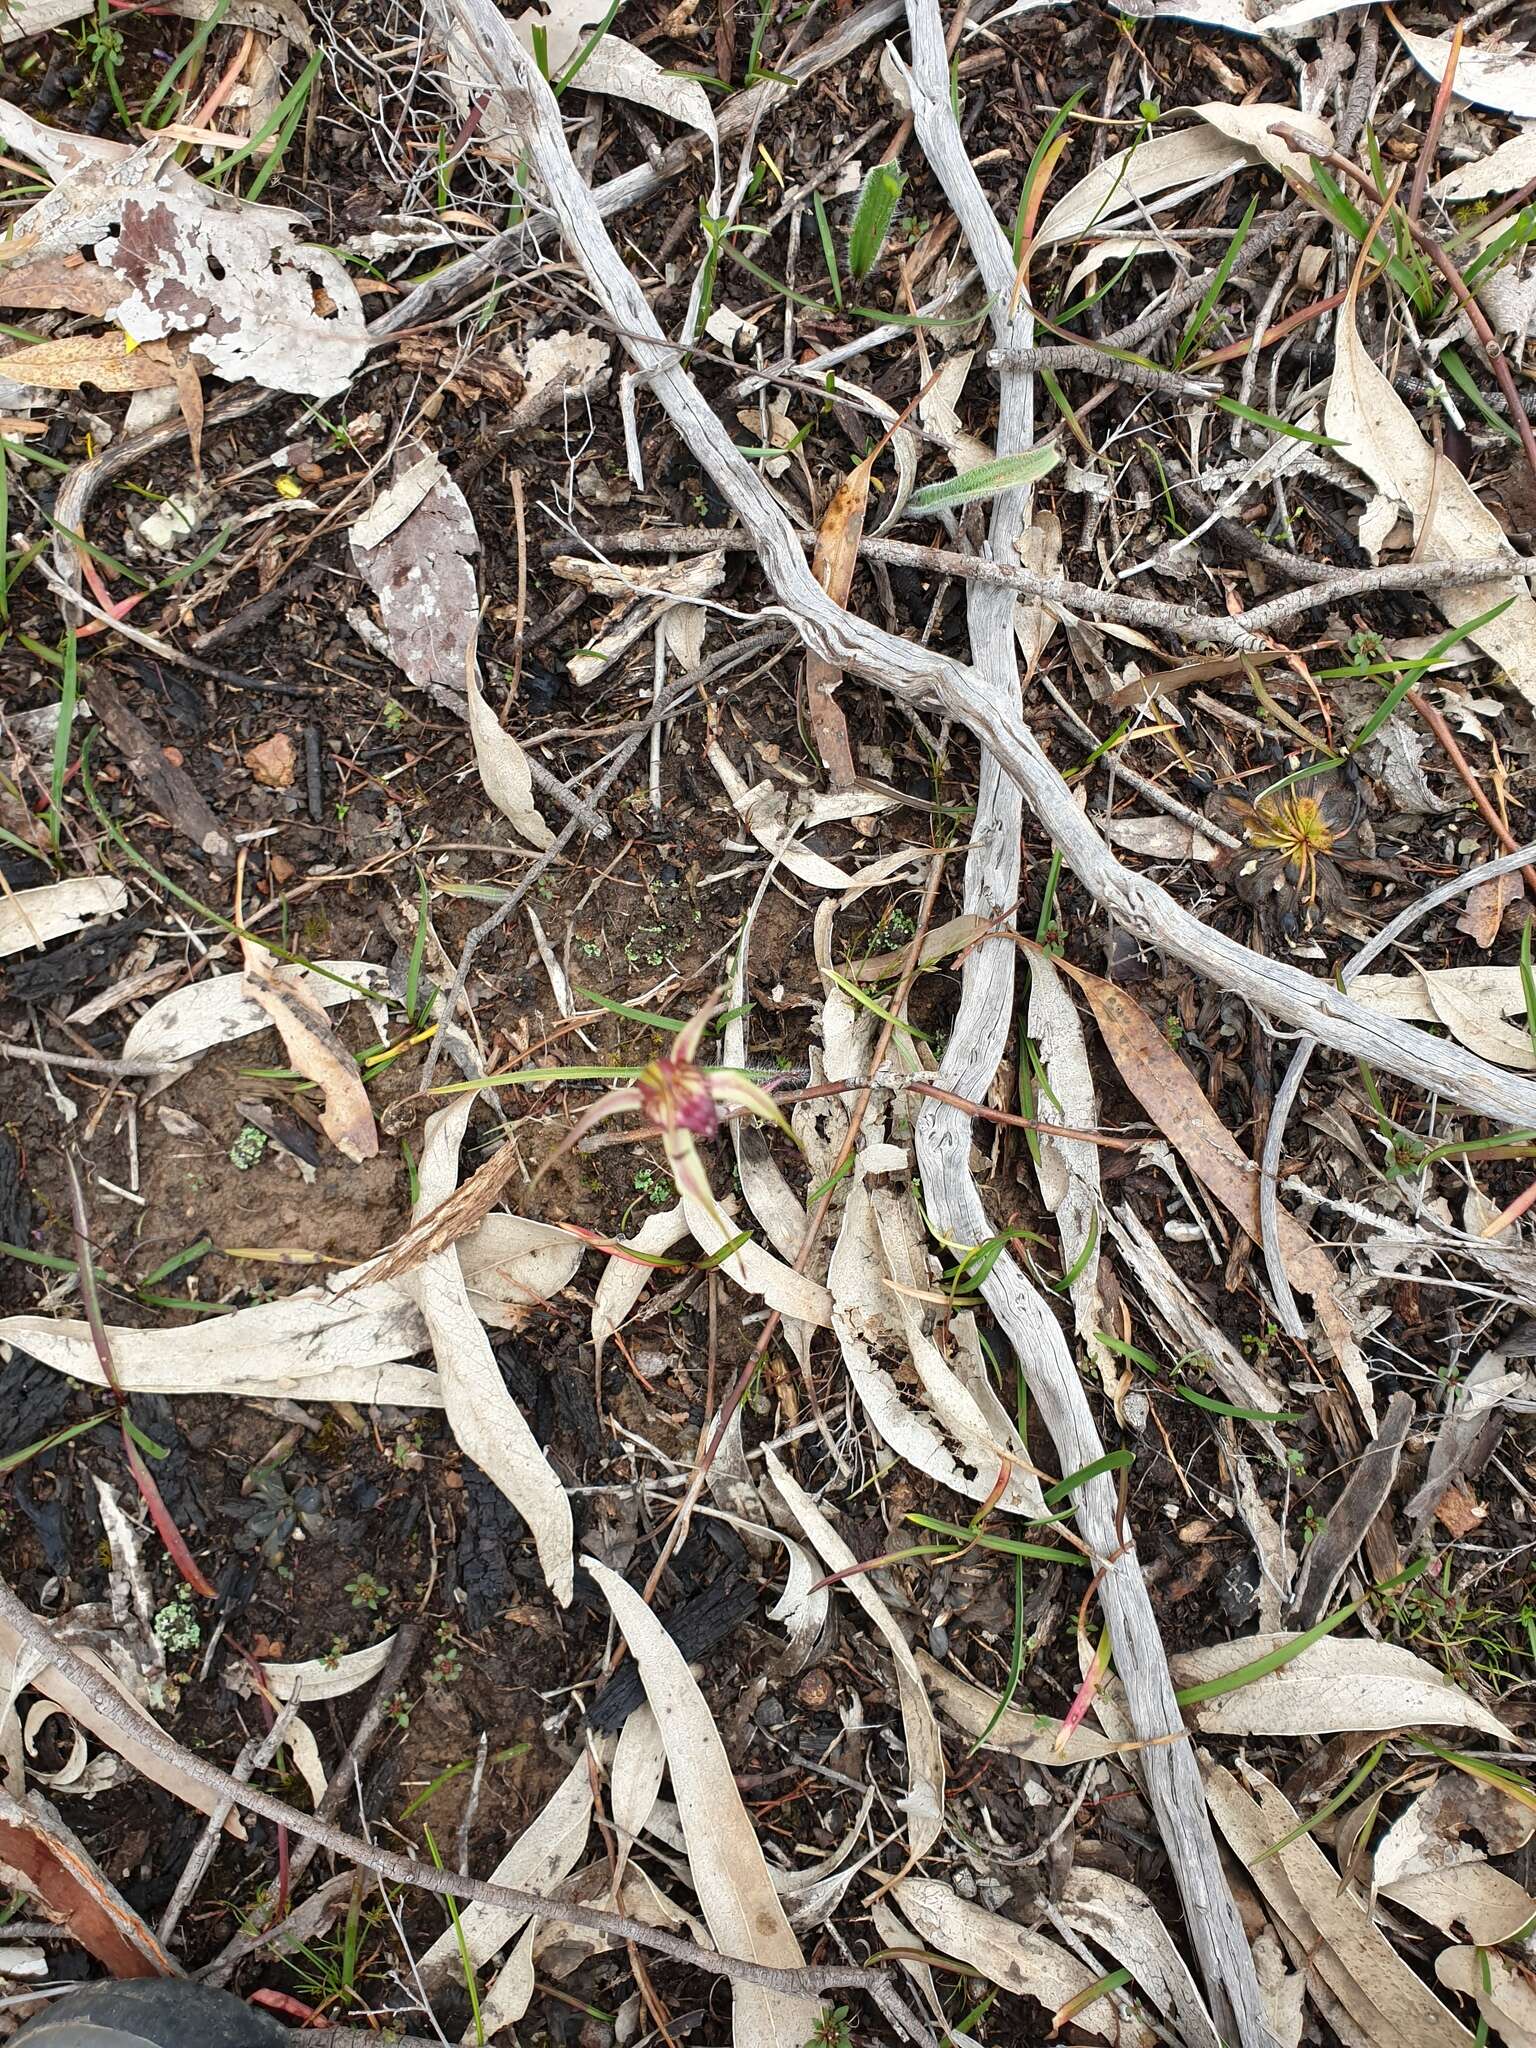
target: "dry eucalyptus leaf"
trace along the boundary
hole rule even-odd
[[[574,1580],[573,1525],[569,1499],[522,1413],[506,1389],[494,1355],[469,1298],[458,1249],[450,1243],[432,1251],[402,1282],[418,1301],[436,1359],[448,1421],[459,1447],[506,1496],[528,1524],[546,1582],[561,1606],[569,1604]],[[430,1217],[455,1191],[462,1143],[474,1097],[467,1093],[428,1120],[418,1170],[417,1224]]]
[[[33,888],[0,895],[0,960],[49,943],[86,925],[91,919],[120,912],[129,900],[125,885],[108,877],[74,877]]]
[[[624,1258],[617,1252],[609,1256],[595,1291],[591,1319],[591,1338],[599,1361],[607,1340],[625,1324],[657,1270],[647,1260],[667,1254],[688,1235],[688,1224],[680,1203],[669,1209],[651,1212],[631,1238],[616,1241],[626,1250],[646,1255],[641,1259]]]
[[[137,391],[173,387],[178,383],[175,371],[159,350],[131,345],[120,331],[103,334],[73,336],[23,347],[0,358],[0,376],[18,385],[73,392],[88,386],[107,392]]]
[[[489,1881],[514,1888],[542,1891],[557,1885],[575,1866],[586,1846],[592,1814],[592,1775],[583,1753],[554,1793],[489,1874]],[[458,1929],[449,1925],[428,1949],[420,1964],[426,1979],[442,1981],[445,1975],[460,1968],[459,1934],[474,1968],[480,1968],[520,1932],[528,1918],[527,1912],[470,1901],[458,1908]]]
[[[936,1880],[908,1876],[893,1887],[893,1895],[928,1949],[953,1957],[1005,1991],[1034,2000],[1051,2015],[1092,1988],[1096,1974],[1056,1941],[970,1901]],[[1155,2048],[1157,2036],[1147,2025],[1124,2024],[1112,2000],[1100,1997],[1077,2013],[1071,2025],[1121,2048]]]
[[[637,1666],[648,1699],[662,1731],[694,1888],[714,1942],[720,1950],[777,1967],[800,1968],[804,1959],[772,1883],[713,1714],[676,1645],[660,1621],[617,1573],[589,1556],[582,1561],[606,1597]],[[820,2000],[733,1983],[733,2037],[737,2048],[802,2048],[819,2024]]]
[[[281,979],[273,970],[267,955],[245,940],[245,991],[275,1025],[293,1067],[322,1089],[321,1128],[342,1156],[357,1164],[377,1156],[378,1137],[367,1093],[356,1063],[329,1024],[323,1007],[301,984]]]
[[[921,1651],[915,1653],[922,1678],[947,1718],[984,1748],[1005,1752],[1023,1763],[1056,1770],[1116,1754],[1116,1744],[1081,1722],[1063,1739],[1063,1724],[1050,1716],[1029,1711],[1027,1705],[1011,1704],[998,1716],[999,1698]]]
[[[487,795],[525,842],[541,852],[554,845],[554,834],[537,810],[528,761],[521,747],[502,725],[485,699],[471,661],[466,671],[468,720],[478,769]]]
[[[1525,120],[1536,119],[1536,54],[1527,48],[1494,40],[1462,46],[1457,57],[1454,79],[1456,97]],[[1428,36],[1409,29],[1394,17],[1392,24],[1418,68],[1437,84],[1445,77],[1454,45],[1449,36]]]
[[[1310,1835],[1302,1834],[1277,1851],[1274,1846],[1299,1827],[1302,1820],[1278,1790],[1252,1773],[1249,1790],[1228,1770],[1210,1767],[1204,1772],[1208,1801],[1217,1824],[1276,1919],[1292,1955],[1304,1967],[1309,1996],[1323,2007],[1336,2001],[1357,2037],[1371,2048],[1474,2048],[1473,2039],[1393,1948],[1356,1899],[1340,1883],[1339,1874]]]
[[[376,1644],[328,1658],[315,1658],[292,1664],[262,1660],[262,1677],[277,1699],[284,1701],[294,1697],[307,1704],[347,1697],[375,1678],[385,1665],[396,1640],[393,1633]],[[249,1675],[249,1668],[239,1659],[231,1667],[232,1673]]]
[[[1334,1635],[1316,1641],[1284,1665],[1187,1711],[1204,1736],[1289,1736],[1371,1732],[1414,1727],[1470,1728],[1498,1740],[1513,1741],[1510,1729],[1430,1664],[1400,1646]],[[1170,1670],[1181,1689],[1221,1678],[1297,1640],[1294,1634],[1254,1635],[1170,1657]]]
[[[1128,1968],[1138,1996],[1145,1999],[1172,2027],[1185,2048],[1223,2048],[1219,2034],[1198,1987],[1169,1932],[1163,1914],[1138,1887],[1112,1872],[1080,1865],[1071,1870],[1061,1890],[1059,1905],[1062,1916],[1077,1934],[1089,1940],[1116,1962]]]
[[[1510,2048],[1536,2048],[1536,1987],[1529,1968],[1513,1957],[1469,1946],[1444,1949],[1436,1959],[1436,1977],[1441,1984],[1474,1999],[1484,2020]]]
[[[907,1763],[908,1792],[900,1803],[906,1812],[910,1869],[930,1850],[943,1826],[945,1769],[942,1740],[909,1644],[866,1574],[855,1571],[840,1582],[840,1590],[852,1597],[888,1647],[895,1668]],[[847,1572],[858,1560],[818,1506],[771,1451],[765,1451],[766,1465],[777,1491],[829,1573]]]
[[[227,972],[176,990],[151,1005],[132,1025],[123,1044],[122,1057],[135,1060],[163,1059],[168,1069],[220,1045],[236,1042],[271,1027],[271,1017],[247,992],[242,974]],[[314,968],[272,964],[272,975],[302,988],[308,996],[329,1008],[353,1000],[357,986],[382,994],[386,985],[384,972],[377,964],[356,960],[321,960]]]
[[[1362,522],[1361,539],[1383,538],[1395,511],[1406,510],[1412,517],[1416,550],[1429,558],[1452,560],[1496,556],[1511,551],[1502,527],[1455,465],[1436,457],[1413,415],[1363,345],[1351,300],[1336,315],[1336,346],[1324,416],[1325,431],[1339,443],[1334,453],[1364,473],[1379,495]],[[1452,626],[1463,626],[1508,598],[1507,608],[1469,636],[1503,670],[1523,697],[1536,704],[1536,606],[1522,581],[1507,582],[1449,588],[1433,593],[1437,607]]]

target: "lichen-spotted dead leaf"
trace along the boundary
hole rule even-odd
[[[358,570],[376,595],[392,658],[411,682],[457,713],[465,712],[467,661],[477,633],[478,607],[472,559],[480,547],[472,513],[461,491],[437,457],[408,441],[397,450],[395,479],[350,531],[350,547]]]
[[[908,1876],[894,1887],[894,1898],[928,1948],[954,1958],[1009,1993],[1032,1999],[1051,2015],[1088,1992],[1097,1980],[1097,1974],[1055,1940],[961,1897],[953,1888],[936,1880]],[[1122,2021],[1120,2011],[1107,1996],[1085,2006],[1073,2017],[1072,2026],[1122,2048],[1154,2048],[1157,2037],[1149,2025]]]
[[[692,1880],[712,1938],[722,1951],[781,1968],[801,1968],[804,1958],[768,1874],[760,1845],[744,1805],[715,1718],[676,1644],[658,1619],[620,1575],[589,1556],[582,1561],[606,1597],[635,1662],[664,1741]],[[815,1997],[777,1992],[740,1982],[733,1985],[733,2037],[737,2048],[802,2048],[817,2028],[822,2003]]]
[[[1255,1244],[1260,1242],[1258,1170],[1217,1116],[1189,1069],[1139,1005],[1120,988],[1063,960],[1055,964],[1083,989],[1107,1046],[1126,1085],[1202,1184],[1220,1201]],[[1365,1419],[1374,1432],[1375,1410],[1368,1369],[1347,1313],[1337,1299],[1338,1274],[1327,1254],[1300,1222],[1282,1206],[1278,1210],[1279,1245],[1291,1281],[1312,1296],[1315,1313]]]
[[[129,894],[121,882],[106,877],[82,876],[0,895],[0,960],[18,954],[80,929],[92,918],[111,915],[125,908]]]
[[[1411,514],[1416,552],[1436,561],[1495,557],[1512,551],[1500,523],[1452,461],[1435,454],[1411,412],[1360,339],[1352,298],[1336,314],[1336,345],[1324,416],[1325,431],[1337,442],[1336,455],[1363,472],[1379,496],[1361,520],[1361,542],[1374,552],[1401,510]],[[1504,610],[1469,634],[1472,641],[1500,667],[1527,702],[1536,704],[1536,605],[1522,581],[1446,587],[1430,594],[1451,626],[1465,626],[1507,600]]]
[[[449,1423],[459,1447],[506,1496],[528,1525],[546,1582],[562,1607],[570,1603],[574,1578],[573,1523],[569,1499],[522,1413],[506,1389],[494,1355],[469,1298],[457,1247],[448,1243],[433,1249],[402,1283],[417,1299],[435,1355]],[[461,1148],[474,1096],[466,1093],[428,1120],[419,1163],[415,1223],[427,1222],[456,1189]]]
[[[908,1870],[918,1863],[931,1847],[943,1826],[945,1767],[941,1737],[910,1647],[887,1607],[864,1574],[852,1569],[859,1561],[817,1505],[770,1450],[765,1452],[766,1465],[778,1494],[830,1574],[851,1573],[840,1581],[840,1589],[852,1597],[883,1639],[891,1655],[895,1671],[907,1761],[908,1792],[900,1803],[907,1815]]]
[[[345,1158],[359,1164],[378,1155],[378,1136],[365,1086],[354,1059],[334,1032],[322,1006],[301,983],[282,980],[273,972],[269,956],[245,941],[245,992],[265,1013],[279,1033],[293,1067],[322,1089],[321,1127],[329,1140]]]
[[[1365,2048],[1474,2048],[1474,2039],[1401,1957],[1355,1898],[1281,1792],[1255,1773],[1247,1773],[1248,1790],[1230,1770],[1208,1766],[1204,1773],[1208,1801],[1218,1827],[1276,1919],[1292,1955],[1305,1968],[1309,1997],[1325,2006],[1334,2001]]]

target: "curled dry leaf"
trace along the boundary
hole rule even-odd
[[[271,1017],[247,991],[242,974],[227,973],[176,990],[152,1004],[132,1025],[121,1049],[124,1060],[163,1060],[168,1069],[223,1044],[232,1043],[271,1027]],[[329,975],[381,994],[386,986],[384,971],[374,963],[344,959],[317,962],[326,973],[276,963],[268,970],[277,979],[301,988],[307,996],[328,1008],[353,1000],[354,990]]]
[[[792,875],[809,886],[842,893],[853,885],[855,879],[819,853],[795,843],[805,831],[863,816],[883,813],[903,801],[897,793],[861,786],[822,794],[808,790],[793,794],[765,780],[749,787],[718,743],[710,741],[706,754],[737,812],[754,839]]]
[[[518,1406],[507,1391],[491,1347],[470,1300],[458,1251],[449,1243],[431,1251],[402,1283],[415,1295],[435,1355],[447,1418],[459,1447],[507,1497],[528,1524],[546,1581],[562,1606],[570,1603],[574,1574],[572,1514],[566,1494]],[[461,1147],[474,1097],[467,1093],[428,1120],[418,1170],[417,1224],[431,1217],[455,1190]]]
[[[378,1155],[378,1136],[365,1087],[357,1065],[328,1022],[324,1008],[301,984],[284,980],[273,971],[268,956],[246,940],[244,990],[277,1029],[293,1067],[322,1089],[321,1129],[343,1157],[359,1164]]]
[[[1536,1054],[1524,1021],[1525,997],[1519,966],[1471,965],[1458,968],[1413,971],[1410,975],[1361,975],[1351,984],[1350,994],[1383,1014],[1413,1021],[1440,1023],[1461,1043],[1496,1063],[1523,1071],[1536,1070]]]
[[[20,1801],[0,1790],[0,1874],[26,1892],[115,1978],[126,1979],[180,1975],[179,1969],[144,1921],[124,1900],[47,1802],[33,1792]]]
[[[1208,1802],[1219,1828],[1273,1915],[1293,1961],[1305,1971],[1308,1995],[1327,2014],[1336,2007],[1354,2037],[1371,2048],[1474,2048],[1473,2039],[1402,1958],[1348,1890],[1311,1835],[1301,1832],[1282,1849],[1275,1846],[1302,1826],[1300,1818],[1276,1787],[1250,1773],[1248,1791],[1231,1771],[1209,1766],[1204,1773]]]
[[[515,433],[538,423],[548,413],[572,399],[588,397],[601,390],[607,379],[611,345],[600,337],[562,329],[528,342],[522,356],[509,349],[502,350],[500,360],[522,380],[523,390],[514,407],[510,425]]]
[[[537,810],[527,757],[515,739],[507,732],[485,698],[472,661],[465,672],[468,720],[478,770],[487,795],[524,841],[541,852],[554,845],[554,834]]]
[[[575,1866],[586,1846],[592,1815],[592,1778],[586,1755],[581,1755],[554,1793],[490,1873],[490,1882],[542,1892],[559,1883]],[[450,1925],[427,1951],[420,1965],[426,1982],[440,1981],[460,1968],[459,1934],[473,1966],[478,1969],[519,1933],[528,1919],[526,1912],[471,1901],[458,1908],[458,1932]]]
[[[674,1642],[655,1615],[617,1573],[590,1557],[583,1562],[605,1595],[632,1655],[662,1734],[695,1889],[713,1940],[722,1951],[778,1967],[801,1968],[804,1959],[773,1885],[712,1712]],[[733,2036],[738,2048],[803,2048],[817,2026],[821,2005],[815,1997],[770,1991],[738,1982],[733,1988]]]
[[[910,1870],[928,1852],[943,1826],[945,1767],[941,1737],[910,1646],[866,1574],[856,1571],[840,1582],[840,1588],[852,1597],[889,1648],[895,1668],[908,1770],[908,1792],[901,1804],[906,1812]],[[780,1497],[830,1573],[846,1572],[859,1562],[816,1503],[804,1491],[772,1451],[766,1451],[765,1462]]]
[[[1352,298],[1336,314],[1336,346],[1324,415],[1325,431],[1337,441],[1336,455],[1360,469],[1379,495],[1361,521],[1361,543],[1374,553],[1402,510],[1412,517],[1416,551],[1436,560],[1483,558],[1512,552],[1502,527],[1455,465],[1438,457],[1423,436],[1412,413],[1372,359],[1359,334]],[[1536,703],[1536,605],[1522,581],[1447,588],[1431,594],[1441,613],[1454,626],[1464,626],[1507,599],[1506,609],[1470,634],[1471,641],[1502,669],[1527,702]],[[1458,63],[1458,90],[1465,73]]]
[[[1007,1992],[1032,1999],[1052,2014],[1090,1990],[1096,1981],[1095,1974],[1058,1942],[959,1896],[952,1888],[935,1880],[908,1876],[894,1886],[894,1897],[927,1947],[951,1956]],[[1153,2048],[1158,2036],[1146,2024],[1124,2023],[1117,2007],[1107,1996],[1087,2005],[1074,2016],[1072,2026],[1122,2048]]]
[[[113,879],[89,876],[72,878],[0,896],[0,960],[78,930],[95,917],[115,914],[124,908],[129,896],[123,884]]]
[[[1315,1642],[1280,1667],[1190,1710],[1195,1725],[1204,1736],[1296,1736],[1440,1726],[1474,1729],[1499,1741],[1515,1740],[1503,1723],[1424,1660],[1397,1645],[1329,1636]],[[1251,1636],[1170,1657],[1170,1670],[1181,1689],[1219,1679],[1297,1640],[1294,1634]]]

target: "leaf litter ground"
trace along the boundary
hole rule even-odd
[[[353,1830],[546,1888],[777,1966],[905,1951],[913,2004],[1000,2043],[1066,2036],[1216,2038],[1219,1990],[1180,1899],[1190,1852],[1159,1820],[1037,1405],[1018,1392],[994,1290],[1015,1266],[1074,1333],[1103,1446],[1208,1793],[1268,2025],[1279,2039],[1530,2038],[1522,1903],[1532,1888],[1521,1776],[1536,1624],[1529,1597],[1531,1150],[1416,1085],[1321,1054],[1275,1163],[1282,1194],[1268,1259],[1254,1162],[1265,1154],[1289,1051],[1230,993],[1105,913],[1026,813],[1019,903],[999,906],[1076,974],[1017,959],[1018,1024],[988,1097],[1027,1122],[1080,1123],[1122,1144],[993,1125],[973,1162],[994,1235],[934,1243],[914,1196],[923,1087],[947,1052],[975,917],[913,977],[913,947],[961,912],[960,857],[986,817],[972,740],[775,627],[718,480],[640,389],[629,475],[615,324],[575,270],[488,271],[428,306],[317,409],[318,359],[287,361],[288,225],[278,274],[242,277],[217,343],[195,294],[150,318],[106,291],[123,259],[76,229],[72,281],[10,298],[20,351],[7,372],[5,1034],[60,1064],[9,1065],[1,1171],[5,1307],[66,1326],[83,1314],[63,1159],[73,1145],[123,1379],[162,1370],[176,1393],[132,1393],[135,1436],[58,1363],[96,1340],[12,1325],[1,1399],[8,1579],[193,1749],[228,1763],[260,1734],[255,1666],[316,1662],[418,1630],[343,1818]],[[869,34],[751,130],[680,72],[744,86],[836,22],[625,14],[562,102],[592,186],[693,135],[664,195],[619,217],[656,312],[731,435],[782,493],[851,611],[960,660],[974,654],[959,583],[899,540],[972,550],[992,505],[1033,485],[1034,565],[1162,605],[1135,625],[1089,603],[1030,610],[1027,716],[1111,844],[1209,924],[1327,980],[1372,932],[1523,835],[1529,600],[1509,576],[1351,593],[1245,659],[1192,645],[1179,612],[1245,609],[1377,546],[1446,563],[1528,545],[1529,473],[1499,383],[1401,225],[1384,279],[1358,262],[1375,206],[1287,204],[1273,119],[1338,142],[1381,194],[1429,139],[1477,200],[1519,192],[1516,62],[1467,51],[1470,94],[1439,106],[1433,40],[1323,17],[1302,51],[1322,65],[1325,105],[1284,46],[1181,26],[1028,10],[958,42],[963,145],[1005,225],[1038,219],[1036,431],[1055,451],[986,477],[967,511],[963,472],[1000,444],[983,307],[948,196],[901,126],[912,86]],[[370,317],[505,220],[510,126],[452,38],[356,11],[218,19],[159,111],[186,119],[232,85],[180,145],[206,169],[208,129],[283,138],[256,198],[351,253]],[[382,2012],[429,2032],[414,1958],[443,2025],[516,2027],[518,2039],[894,2039],[860,1995],[748,1988],[653,1955],[496,1921],[475,1935],[473,1998],[439,1900],[321,1887],[299,1946],[228,1965],[257,1987],[342,2021]],[[346,1276],[405,1233],[462,1071],[612,1069],[616,1081],[659,1055],[667,1031],[725,987],[746,929],[742,1061],[795,1106],[797,1148],[746,1125],[700,1149],[731,1208],[664,1222],[678,1201],[660,1146],[597,1133],[533,1180],[602,1081],[502,1087],[472,1111],[454,1177],[500,1157],[496,1212],[635,1237],[670,1264],[452,1224],[397,1277]],[[40,1712],[48,1681],[20,1664],[10,1784],[53,1801],[134,1916],[165,1913],[204,1817],[161,1758],[118,1759],[110,1724]],[[1493,878],[1429,911],[1353,993],[1381,1017],[1416,1021],[1518,1074],[1532,1065],[1520,874]],[[8,42],[7,139],[138,144],[140,116],[195,25],[125,19]],[[296,1904],[271,1822],[249,1815],[177,1913],[184,1965]],[[255,1781],[305,1810],[336,1770],[368,1684],[310,1705]],[[346,982],[278,973],[286,1034],[189,992],[240,976],[233,924]],[[460,1025],[431,1047],[433,993],[633,739],[621,776],[469,962]],[[1211,281],[1160,335],[1151,375],[1094,351],[1190,274]],[[143,427],[148,400],[180,416],[80,516],[83,466]],[[1522,349],[1521,233],[1484,262],[1489,317]],[[472,1353],[498,1424],[471,1461],[445,1383]],[[215,1593],[183,1589],[129,1465],[133,1449]],[[133,220],[188,221],[192,197],[147,154]],[[210,1048],[184,1074],[99,1074],[69,1058]],[[1251,379],[1232,346],[1336,293]],[[939,302],[868,355],[819,363],[879,313]],[[835,489],[889,429],[862,521],[833,520]],[[102,1961],[76,1923],[35,1951],[67,1983]],[[1398,195],[1443,241],[1477,222],[1451,197]],[[675,680],[721,658],[652,744],[645,720]],[[905,184],[883,215],[863,174],[899,139]],[[275,392],[245,418],[216,416],[243,371]],[[69,615],[53,576],[150,644]],[[812,1589],[855,1562],[927,1546],[830,1594]],[[251,1357],[266,1386],[180,1391]],[[742,1427],[713,1444],[722,1401],[749,1374]],[[809,1213],[828,1210],[808,1279],[792,1273]],[[714,1449],[686,1536],[670,1518]],[[595,1358],[593,1301],[626,1298]],[[884,523],[920,475],[926,519]]]

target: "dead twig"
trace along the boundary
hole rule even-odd
[[[558,1914],[560,1920],[651,1950],[706,1972],[793,1996],[816,1995],[829,1990],[852,1989],[867,1993],[903,2038],[933,2048],[932,2033],[908,2011],[888,1977],[876,1970],[842,1967],[780,1968],[712,1951],[623,1915],[444,1870],[355,1838],[316,1815],[307,1815],[264,1792],[243,1784],[216,1764],[182,1746],[54,1637],[4,1580],[0,1578],[0,1616],[48,1664],[68,1678],[100,1714],[176,1770],[214,1792],[378,1876],[417,1889],[522,1913]]]

